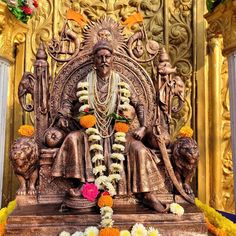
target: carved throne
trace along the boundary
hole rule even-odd
[[[103,18],[97,22],[93,22],[85,29],[83,34],[84,38],[82,42],[78,41],[77,35],[69,29],[66,23],[63,28],[60,41],[53,38],[46,51],[45,46],[41,43],[37,53],[34,68],[34,74],[27,73],[23,76],[20,86],[25,88],[24,92],[19,88],[19,99],[24,110],[29,112],[34,111],[35,117],[34,124],[36,132],[35,137],[39,152],[38,157],[38,166],[37,195],[17,195],[18,207],[8,219],[7,230],[7,235],[31,235],[35,233],[39,235],[55,235],[64,230],[74,232],[92,225],[99,225],[100,217],[94,208],[90,211],[71,210],[63,211],[61,205],[68,190],[72,185],[72,181],[61,178],[55,178],[50,175],[53,162],[59,147],[48,147],[45,143],[44,131],[53,126],[64,99],[69,95],[76,95],[76,85],[93,69],[92,48],[98,40],[110,37],[114,48],[114,62],[113,69],[120,74],[122,80],[129,84],[130,88],[134,91],[145,106],[146,114],[146,123],[148,127],[153,127],[159,123],[165,132],[169,133],[171,113],[180,110],[181,101],[172,109],[172,98],[176,95],[180,101],[180,94],[174,94],[166,87],[161,84],[162,77],[175,73],[175,69],[167,66],[170,70],[161,73],[160,63],[168,64],[168,58],[160,59],[160,52],[164,50],[159,44],[151,40],[147,41],[147,52],[144,56],[140,42],[145,39],[145,32],[139,31],[128,39],[124,36],[122,27],[110,18]],[[177,194],[164,163],[160,161],[159,168],[162,172],[163,189],[156,193],[163,203],[169,203],[175,201],[184,205],[186,213],[180,217],[169,214],[159,214],[139,204],[138,200],[133,196],[115,198],[114,218],[116,226],[122,229],[129,228],[137,222],[143,223],[149,226],[156,226],[163,235],[176,235],[177,230],[180,236],[194,231],[203,235],[206,231],[203,216],[196,207],[181,196]],[[47,61],[48,54],[62,67],[53,79],[49,72],[49,65]],[[151,78],[143,66],[146,62],[151,64],[155,73]],[[25,100],[27,93],[32,94],[33,104],[27,104]],[[131,131],[139,126],[137,116],[131,124]],[[156,149],[155,152],[158,160],[162,160],[161,151]],[[172,159],[171,150],[167,145],[166,154]],[[160,90],[167,97],[166,101],[159,97]],[[179,78],[173,77],[173,81]]]

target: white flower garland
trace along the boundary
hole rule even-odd
[[[113,135],[115,136],[114,142],[115,142],[112,146],[113,153],[111,153],[111,157],[112,163],[109,168],[109,175],[107,176],[104,174],[107,169],[104,164],[103,147],[99,144],[102,138],[97,128],[89,128],[85,131],[88,136],[88,139],[90,143],[90,151],[93,155],[92,158],[92,162],[94,165],[93,170],[93,174],[96,176],[95,183],[100,190],[107,190],[111,196],[116,195],[116,191],[114,185],[116,183],[122,178],[120,174],[123,170],[122,163],[125,159],[123,152],[125,149],[126,137],[125,139],[126,134],[122,132],[117,132]],[[79,102],[83,103],[79,111],[83,111],[90,108],[88,94],[89,86],[89,82],[82,82],[78,83],[77,87],[79,90],[76,94],[78,98]],[[118,112],[121,111],[127,110],[130,101],[129,97],[130,97],[129,85],[124,82],[119,82],[118,84],[120,99],[120,103],[118,106]],[[113,212],[111,208],[103,207],[101,210],[101,227],[111,227],[114,222],[112,219]]]

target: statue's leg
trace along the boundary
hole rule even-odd
[[[30,177],[29,182],[29,187],[28,194],[31,195],[35,195],[36,193],[35,185],[38,177],[38,171],[37,169],[35,170],[34,171]]]
[[[75,197],[81,196],[80,189],[83,183],[88,182],[94,182],[94,177],[92,171],[92,164],[89,149],[89,145],[87,136],[84,131],[80,130],[81,131],[75,131],[70,133],[65,139],[55,158],[52,170],[52,175],[55,177],[61,177],[73,179],[76,185],[76,187],[69,189],[69,195]]]
[[[127,148],[127,155],[129,166],[128,165],[130,175],[131,187],[131,191],[136,194],[140,196],[143,203],[149,207],[154,209],[158,212],[165,212],[169,210],[168,206],[163,206],[161,202],[157,198],[156,191],[164,191],[165,187],[165,176],[163,176],[158,168],[158,164],[160,161],[158,157],[149,149],[144,146],[142,142],[134,139],[130,135],[127,138],[128,143]]]
[[[20,186],[17,192],[17,195],[26,195],[27,191],[26,193],[26,180],[23,176],[19,175],[17,175],[18,181],[19,179]]]

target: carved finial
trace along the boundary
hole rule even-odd
[[[164,61],[169,62],[170,61],[169,56],[166,51],[164,47],[163,46],[160,50],[160,62],[166,62]]]
[[[36,54],[36,59],[39,60],[37,59],[41,60],[39,59],[43,60],[47,60],[47,54],[45,50],[45,46],[44,46],[43,42],[40,42],[40,44]]]

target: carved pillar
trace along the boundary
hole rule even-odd
[[[222,209],[222,199],[221,195],[222,185],[222,178],[221,180],[222,172],[222,163],[221,159],[222,147],[221,143],[222,131],[222,110],[221,99],[217,99],[221,93],[221,67],[222,61],[221,63],[222,58],[221,53],[221,38],[211,38],[208,43],[209,52],[208,54],[209,58],[208,65],[214,65],[211,70],[210,69],[208,73],[209,83],[209,87],[211,88],[211,92],[209,98],[210,123],[210,138],[211,140],[209,144],[211,152],[209,153],[210,157],[210,170],[212,174],[210,180],[210,193],[211,191],[210,201],[211,205],[218,209]]]
[[[10,89],[11,81],[11,77],[10,77],[15,60],[14,55],[14,51],[16,46],[24,41],[24,34],[27,30],[26,25],[19,22],[16,19],[8,10],[6,4],[0,1],[0,99],[0,141],[1,145],[0,146],[0,207],[2,203],[3,175],[6,168],[7,167],[3,165],[6,163],[5,158],[7,152],[8,146],[5,149],[5,139],[7,139],[6,130],[9,125],[6,126],[7,122],[10,123],[11,121],[7,119],[7,115],[10,109],[7,105],[9,104],[9,99],[13,98],[13,93],[11,96],[7,96]]]
[[[223,35],[223,49],[222,51],[224,56],[227,56],[228,62],[228,73],[230,104],[231,130],[231,139],[233,155],[233,168],[230,161],[231,160],[227,160],[228,164],[228,170],[233,169],[233,172],[236,173],[236,112],[236,97],[235,93],[236,89],[236,62],[235,58],[236,52],[236,0],[230,0],[222,4],[218,5],[216,9],[211,13],[206,14],[205,17],[209,23],[208,34],[217,35]],[[222,177],[222,181],[220,184],[223,182],[227,183],[228,182],[223,180],[228,177],[226,172],[224,172]],[[219,188],[218,191],[224,191],[224,189],[229,189],[225,186],[222,186],[222,188]],[[234,186],[236,186],[236,177],[234,174]],[[236,203],[236,194],[234,191],[234,203]],[[222,156],[223,163],[225,162],[226,156]],[[223,165],[218,171],[222,174]],[[233,194],[228,190],[228,192],[223,198],[227,195]],[[209,68],[211,66],[215,66],[215,64],[209,64]],[[218,207],[217,201],[215,206]]]

